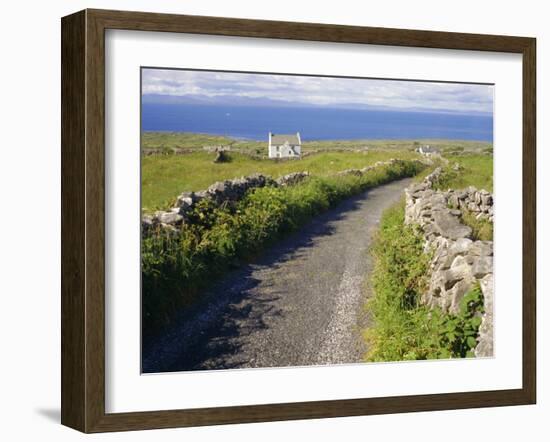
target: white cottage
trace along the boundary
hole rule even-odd
[[[278,134],[277,135],[269,132],[268,154],[269,158],[299,158],[301,155],[301,140],[300,133],[286,135]]]

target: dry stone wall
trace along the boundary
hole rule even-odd
[[[450,207],[463,210],[467,210],[473,213],[478,219],[483,218],[493,222],[493,198],[492,194],[485,190],[478,190],[472,186],[466,189],[460,190],[449,190],[447,193],[447,199]]]
[[[441,174],[442,169],[438,168],[422,182],[414,184],[405,190],[406,198],[405,223],[409,224],[414,223],[420,226],[425,239],[425,252],[433,252],[429,285],[421,300],[427,306],[440,308],[444,312],[454,314],[458,313],[461,299],[478,281],[484,297],[484,312],[479,332],[478,344],[474,352],[479,358],[493,355],[493,241],[475,241],[471,239],[472,229],[460,222],[461,209],[466,208],[492,221],[493,197],[487,192],[469,188],[463,191],[438,191],[433,189],[433,184]]]
[[[308,171],[299,171],[282,176],[275,180],[268,176],[259,174],[214,183],[206,190],[194,192],[184,192],[178,196],[175,206],[166,211],[158,211],[152,216],[142,216],[142,235],[147,235],[151,230],[160,227],[169,231],[174,231],[187,221],[187,216],[202,199],[208,198],[218,206],[229,203],[234,203],[242,199],[250,189],[268,186],[281,187],[298,184],[310,176]],[[371,166],[360,169],[350,169],[337,173],[341,175],[361,175],[374,169],[398,163],[403,160],[391,159],[385,162],[380,161]]]
[[[152,216],[144,216],[142,219],[142,234],[145,235],[153,228],[160,227],[170,230],[175,230],[175,228],[186,222],[187,216],[196,206],[201,200],[208,199],[218,206],[229,203],[233,203],[241,200],[250,189],[268,186],[283,186],[294,185],[306,179],[310,174],[306,171],[302,171],[285,175],[275,180],[268,176],[258,174],[214,183],[206,190],[194,192],[184,192],[177,197],[175,206],[167,211],[158,211]]]
[[[360,176],[373,170],[380,167],[388,166],[405,162],[402,160],[393,158],[387,161],[377,161],[374,165],[365,167],[360,169],[345,169],[335,174],[337,175],[353,175]],[[416,160],[420,163],[422,162]]]

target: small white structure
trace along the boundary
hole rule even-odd
[[[440,153],[439,150],[433,147],[428,145],[424,145],[416,149],[416,152],[426,156],[438,155]]]
[[[284,135],[277,135],[269,132],[268,154],[269,158],[299,158],[301,155],[301,140],[300,133]]]

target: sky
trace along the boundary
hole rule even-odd
[[[279,106],[316,106],[336,108],[362,109],[375,108],[393,110],[435,112],[451,112],[471,114],[488,114],[493,112],[493,86],[484,85],[390,80],[281,75],[237,73],[202,71],[147,69],[142,70],[142,93],[144,100],[160,102]]]

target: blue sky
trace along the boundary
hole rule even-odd
[[[333,78],[283,75],[252,74],[200,71],[144,69],[142,73],[142,93],[145,99],[170,102],[242,104],[291,106],[310,106],[339,107],[355,109],[376,107],[395,110],[473,113],[493,113],[493,86],[482,85],[384,80]]]

